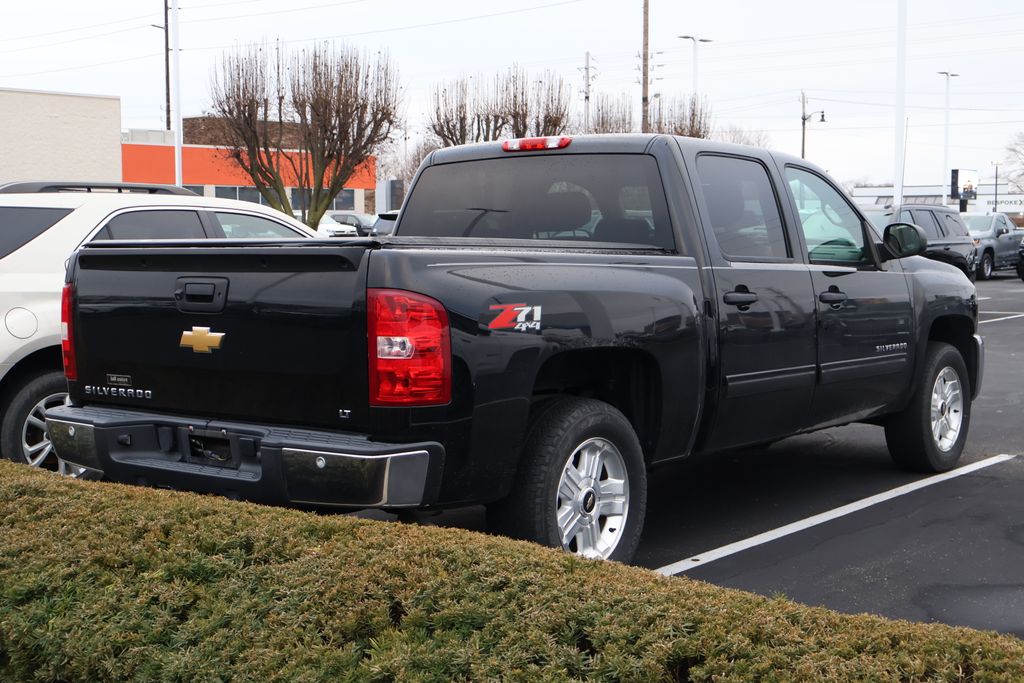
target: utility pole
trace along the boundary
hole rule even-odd
[[[650,132],[649,107],[649,61],[650,57],[649,50],[649,0],[643,0],[643,29],[642,62],[642,73],[641,77],[642,85],[642,125],[641,130],[644,134]]]
[[[806,136],[806,129],[807,121],[817,114],[821,114],[820,122],[826,122],[824,110],[819,110],[808,113],[806,111],[806,97],[804,91],[801,89],[801,124],[802,128],[801,137],[801,158],[805,158]]]
[[[585,81],[584,86],[584,99],[585,103],[584,118],[584,133],[590,133],[590,95],[591,91],[590,58],[591,56],[588,50],[585,55],[584,77]]]

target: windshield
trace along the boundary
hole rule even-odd
[[[969,229],[972,233],[979,232],[987,232],[991,226],[992,217],[987,215],[974,215],[962,214],[961,216]]]
[[[638,154],[549,154],[478,160],[427,167],[422,173],[404,207],[396,234],[414,236],[573,241],[624,244],[675,250],[675,242],[655,158]]]

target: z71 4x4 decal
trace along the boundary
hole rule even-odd
[[[500,311],[487,327],[492,330],[541,331],[541,305],[515,304],[502,304],[489,306],[491,310]]]

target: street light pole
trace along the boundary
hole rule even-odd
[[[695,96],[699,93],[698,80],[698,43],[708,43],[713,42],[713,40],[689,35],[680,35],[679,38],[692,41],[693,45],[693,92]]]
[[[937,74],[944,75],[945,79],[944,149],[943,162],[943,181],[941,186],[941,203],[943,206],[947,205],[947,198],[949,194],[945,188],[950,187],[951,180],[948,156],[949,156],[949,137],[950,115],[950,79],[959,76],[959,74],[946,71],[941,71]]]
[[[998,206],[998,196],[999,174],[999,168],[1002,162],[998,161],[994,161],[990,163],[995,166],[995,193],[993,205],[992,213],[995,213],[999,211]]]

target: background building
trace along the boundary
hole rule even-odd
[[[66,180],[173,184],[175,179],[173,133],[162,130],[121,130],[120,99],[115,97],[0,89],[0,183],[23,180]],[[217,144],[216,127],[210,117],[198,117],[184,121],[185,134],[182,155],[182,185],[202,195],[265,203],[249,177]],[[333,209],[374,212],[376,160],[372,158],[353,175],[334,201]],[[293,187],[290,201],[295,209],[303,208],[303,196]]]
[[[0,182],[23,180],[75,180],[116,182],[122,180],[120,99],[116,97],[5,89],[0,88]]]

